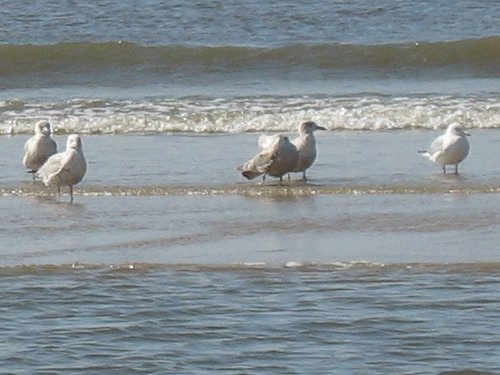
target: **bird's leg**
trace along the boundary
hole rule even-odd
[[[306,172],[304,169],[303,174],[303,181],[306,182],[307,182]]]
[[[458,175],[458,164],[455,164],[455,175]]]
[[[57,189],[57,200],[60,200],[61,190],[60,191],[60,186],[58,186]]]
[[[280,186],[283,186],[283,177],[282,176],[278,177],[280,178]]]
[[[446,164],[444,164],[443,167],[443,174],[446,175]]]
[[[70,193],[70,203],[73,204],[73,186],[71,185],[69,185]]]

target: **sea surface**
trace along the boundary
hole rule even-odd
[[[337,1],[312,3],[304,1],[112,1],[84,2],[49,0],[1,3],[0,18],[0,308],[0,374],[434,374],[473,375],[500,374],[500,57],[500,1]],[[22,165],[23,144],[32,134],[35,122],[42,119],[50,121],[61,152],[68,134],[80,133],[89,170],[75,190],[75,203],[70,205],[67,188],[60,197],[27,174]],[[284,133],[293,137],[299,124],[310,119],[328,129],[316,132],[319,154],[305,184],[297,173],[281,185],[275,179],[245,181],[236,168],[258,151],[257,140],[260,134]],[[452,123],[460,123],[470,134],[471,153],[454,176],[417,154]]]

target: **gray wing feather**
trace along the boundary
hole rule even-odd
[[[276,157],[275,149],[268,149],[262,151],[256,155],[244,164],[240,169],[245,177],[249,179],[252,179],[267,172],[268,168],[269,169]]]

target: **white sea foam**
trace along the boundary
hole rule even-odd
[[[453,122],[465,125],[468,129],[481,128],[500,128],[500,101],[498,97],[456,97],[448,96],[404,97],[392,98],[377,96],[361,97],[253,97],[230,99],[186,98],[177,99],[125,100],[77,99],[62,101],[52,101],[20,102],[15,100],[0,102],[0,134],[26,134],[31,132],[32,124],[41,119],[49,119],[56,134],[74,133],[90,134],[162,133],[175,132],[201,133],[294,132],[297,124],[307,120],[312,120],[331,130],[362,130],[443,129]]]
[[[290,268],[298,268],[303,266],[304,264],[300,262],[290,261],[285,264],[285,267]]]

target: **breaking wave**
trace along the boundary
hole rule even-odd
[[[41,119],[49,119],[56,134],[76,133],[89,134],[168,133],[173,132],[202,133],[295,132],[298,123],[311,119],[333,131],[349,130],[366,131],[420,129],[442,129],[455,121],[470,129],[491,129],[500,128],[500,101],[498,96],[482,97],[471,96],[463,97],[445,96],[401,97],[393,98],[380,96],[342,97],[250,97],[230,99],[188,98],[159,98],[135,100],[74,99],[57,101],[28,101],[16,100],[0,101],[0,135],[31,134],[34,123]]]

